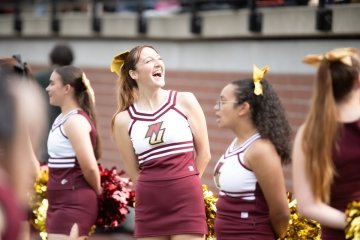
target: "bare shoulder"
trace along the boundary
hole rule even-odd
[[[296,153],[298,149],[301,149],[302,141],[304,133],[305,127],[305,126],[303,123],[298,129],[296,132],[294,140],[292,154],[294,155],[295,151]]]
[[[190,92],[178,92],[176,104],[178,108],[184,112],[187,116],[191,115],[195,113],[199,110],[200,106],[200,105],[194,94]]]
[[[83,115],[79,114],[73,114],[68,118],[64,124],[65,128],[81,128],[87,126],[85,127],[90,127],[90,123],[88,121]]]
[[[302,124],[298,129],[296,132],[296,138],[302,138],[305,128],[305,124]]]
[[[116,128],[121,127],[119,128],[126,127],[127,127],[131,119],[127,111],[122,111],[118,113],[117,113],[115,117],[114,123],[114,127]]]
[[[178,92],[177,99],[178,97],[178,102],[182,104],[186,104],[184,105],[190,104],[197,100],[194,94],[190,92]]]
[[[259,139],[253,143],[249,149],[246,157],[247,161],[251,166],[256,165],[269,163],[276,162],[280,162],[280,158],[276,151],[275,147],[270,140],[266,139]]]
[[[252,154],[265,155],[271,152],[275,151],[275,147],[271,141],[267,139],[263,139],[261,138],[253,143],[253,150],[256,150],[252,152],[254,153]]]
[[[68,120],[69,121],[78,122],[82,122],[86,121],[86,122],[88,121],[85,116],[84,116],[80,114],[74,114],[70,116]]]

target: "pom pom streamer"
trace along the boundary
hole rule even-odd
[[[133,184],[129,178],[120,177],[125,171],[117,172],[115,167],[108,169],[103,169],[100,164],[101,185],[103,189],[103,193],[99,198],[99,211],[97,220],[96,225],[103,228],[107,230],[119,227],[121,223],[124,222],[129,211],[128,206],[134,206],[135,196],[134,192],[129,187]]]
[[[345,238],[347,239],[356,240],[360,240],[360,201],[354,201],[349,203],[345,212],[347,225],[345,229]]]
[[[208,233],[206,237],[206,240],[214,240],[216,239],[214,229],[214,221],[216,214],[217,209],[216,208],[217,196],[216,198],[210,190],[209,192],[207,185],[203,184],[202,186],[203,194],[205,205],[206,215],[206,219],[208,227]]]
[[[99,167],[101,178],[101,185],[103,189],[103,194],[98,198],[99,210],[97,220],[95,225],[90,229],[89,236],[93,234],[96,230],[96,226],[106,230],[110,230],[114,229],[124,222],[129,211],[128,206],[135,207],[135,192],[131,189],[132,183],[129,178],[121,177],[124,171],[118,172],[115,167],[110,169],[104,168],[99,163]],[[48,171],[47,164],[41,167],[40,173],[35,182],[34,187],[34,193],[29,196],[30,202],[30,206],[32,210],[32,217],[30,221],[32,225],[39,233],[42,240],[47,240],[46,225],[46,214],[48,207],[47,193]]]
[[[39,175],[36,180],[34,184],[34,191],[32,195],[30,195],[30,206],[32,210],[32,218],[30,222],[34,228],[38,231],[42,240],[47,239],[47,235],[45,227],[46,219],[46,214],[48,207],[47,192],[48,172],[48,168],[46,164],[41,167]]]
[[[321,240],[321,227],[319,223],[313,220],[309,219],[299,216],[297,208],[297,203],[296,199],[292,200],[291,199],[291,195],[292,194],[288,193],[289,206],[290,212],[290,217],[289,224],[286,235],[282,240],[306,240],[310,239],[315,240]]]

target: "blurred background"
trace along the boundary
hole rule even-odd
[[[116,109],[116,96],[115,92],[116,76],[108,70],[113,56],[140,44],[149,44],[154,46],[163,57],[166,67],[166,87],[180,91],[191,91],[196,95],[206,115],[209,134],[212,159],[203,178],[203,183],[216,193],[212,177],[214,165],[233,138],[231,133],[217,127],[213,108],[222,88],[228,83],[233,80],[252,76],[252,64],[259,66],[270,65],[270,70],[266,77],[273,85],[280,97],[294,132],[304,120],[308,107],[316,69],[302,63],[302,59],[306,54],[323,52],[338,47],[354,47],[360,49],[360,0],[186,0],[0,0],[0,57],[6,57],[21,53],[23,60],[30,64],[34,73],[40,72],[49,67],[49,52],[58,43],[67,43],[74,52],[74,65],[81,67],[87,74],[95,90],[97,111],[101,137],[103,142],[103,156],[100,162],[107,167],[116,166],[122,170],[121,160],[110,133],[110,124],[111,118]],[[290,166],[284,166],[288,190],[292,191]]]

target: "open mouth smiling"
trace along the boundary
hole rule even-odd
[[[159,72],[155,73],[152,75],[155,77],[161,77],[163,75]]]

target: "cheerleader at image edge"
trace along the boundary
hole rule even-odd
[[[94,104],[94,94],[89,81],[81,69],[73,66],[64,66],[54,69],[51,75],[49,85],[46,89],[49,95],[50,104],[61,107],[61,113],[55,120],[49,133],[48,142],[48,152],[50,157],[48,161],[49,175],[47,193],[49,204],[46,221],[46,228],[49,240],[56,240],[69,239],[69,233],[74,230],[74,226],[78,225],[79,239],[86,239],[91,228],[95,223],[98,211],[97,199],[97,195],[101,194],[100,175],[97,160],[100,155],[100,149],[99,136],[96,129],[96,122]]]
[[[345,239],[345,211],[349,202],[360,201],[360,150],[359,146],[360,138],[360,64],[358,50],[353,48],[339,48],[320,55],[308,55],[304,58],[304,62],[318,67],[316,79],[309,111],[304,123],[297,132],[293,148],[293,179],[294,193],[297,200],[299,213],[308,218],[318,221],[321,225],[321,236],[323,240],[336,239]]]
[[[236,239],[241,240],[249,239],[270,240],[285,236],[290,216],[284,178],[281,164],[290,161],[290,138],[291,130],[280,102],[269,82],[262,78],[268,68],[259,69],[254,65],[254,78],[234,81],[225,86],[222,90],[218,101],[214,108],[217,119],[217,125],[221,128],[228,129],[235,134],[235,138],[215,166],[214,175],[215,184],[219,189],[219,197],[216,204],[217,210],[214,229],[218,240]]]
[[[165,81],[165,65],[159,53],[151,46],[136,46],[131,50],[115,56],[110,69],[118,75],[118,109],[113,118],[112,127],[116,142],[125,168],[135,185],[136,196],[135,219],[135,237],[139,239],[166,240],[197,240],[204,239],[207,229],[204,201],[200,179],[210,158],[210,152],[206,122],[204,114],[195,96],[191,93],[164,89]]]
[[[45,122],[46,117],[45,104],[40,88],[33,79],[31,73],[31,69],[29,65],[21,61],[20,54],[11,58],[1,58],[0,61],[0,154],[0,239],[5,240],[26,240],[30,239],[30,226],[26,214],[29,207],[28,199],[28,195],[33,189],[33,184],[38,173],[39,169],[39,163],[36,157],[35,150],[39,148],[42,137],[45,132],[41,127]]]

